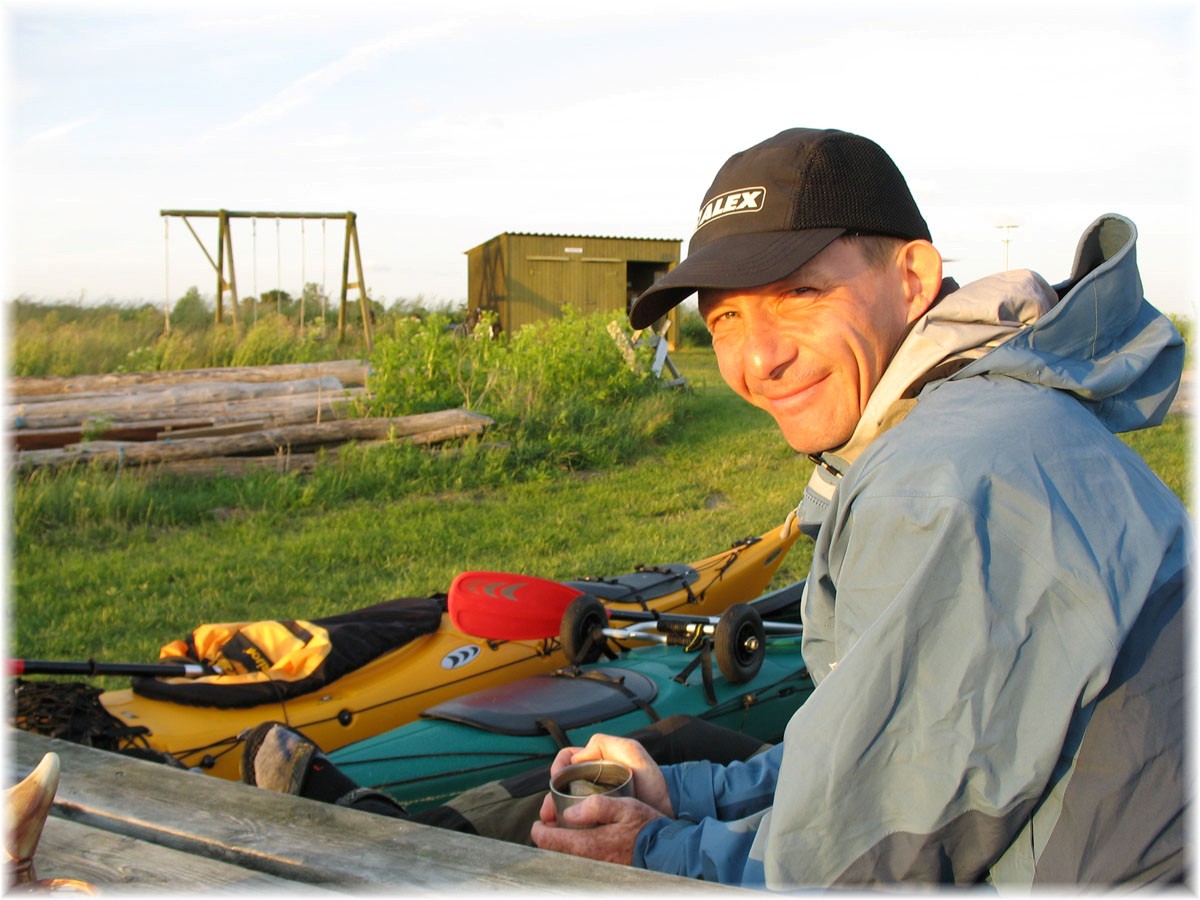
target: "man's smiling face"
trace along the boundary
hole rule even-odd
[[[872,266],[856,240],[838,239],[789,276],[771,284],[751,289],[705,290],[699,294],[699,311],[710,331],[722,376],[736,393],[773,416],[790,446],[803,453],[817,453],[841,446],[850,438],[871,394],[912,321],[926,310],[928,303],[913,303],[905,258],[907,246],[898,241],[893,261]]]

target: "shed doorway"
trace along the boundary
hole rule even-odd
[[[628,313],[633,301],[656,281],[666,274],[670,267],[659,261],[650,262],[636,261],[627,261],[626,266],[626,315]]]

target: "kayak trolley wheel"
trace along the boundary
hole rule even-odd
[[[564,613],[561,624],[560,642],[568,663],[572,665],[578,665],[594,662],[599,659],[604,647],[604,636],[598,632],[608,625],[608,615],[605,607],[598,599],[584,593],[571,602]]]
[[[760,614],[744,602],[728,608],[720,617],[715,630],[714,641],[718,666],[725,679],[732,684],[741,684],[753,678],[760,670],[766,651],[765,631]]]

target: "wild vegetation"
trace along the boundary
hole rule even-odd
[[[261,365],[351,358],[362,354],[364,345],[359,307],[355,303],[347,309],[343,341],[337,339],[338,310],[313,282],[295,299],[285,291],[267,291],[259,298],[244,298],[239,305],[235,322],[228,314],[224,325],[215,325],[212,304],[193,286],[172,304],[169,316],[156,304],[46,302],[18,296],[9,306],[8,374],[22,376],[64,376],[113,372],[160,371],[238,365]],[[467,310],[450,303],[433,304],[419,297],[383,303],[369,300],[374,334],[400,334],[404,329],[438,314],[444,324],[462,325]],[[695,312],[683,316],[679,343],[690,346],[707,346],[709,335]]]
[[[211,305],[194,286],[172,304],[169,317],[156,305],[45,303],[19,297],[10,306],[9,370],[12,375],[61,376],[114,372],[167,370],[328,360],[356,355],[363,344],[359,319],[348,315],[344,343],[337,343],[337,314],[314,284],[309,284],[298,301],[281,291],[269,291],[260,298],[247,298],[239,305],[236,320],[230,315],[222,325],[215,324]],[[408,314],[408,304],[399,302],[389,309],[373,304],[376,322]]]
[[[318,466],[316,474],[301,480],[266,472],[237,479],[188,479],[126,474],[122,477],[84,467],[65,472],[35,471],[17,481],[15,496],[14,527],[18,548],[73,526],[112,530],[140,524],[162,527],[185,525],[204,515],[205,504],[220,496],[222,506],[293,509],[399,492],[501,485],[581,469],[604,469],[627,459],[671,425],[682,409],[677,395],[662,391],[649,369],[648,348],[638,349],[632,367],[606,328],[610,316],[579,317],[568,309],[562,319],[525,328],[515,336],[487,337],[490,321],[484,318],[471,333],[443,311],[381,316],[371,356],[370,399],[358,402],[360,414],[389,417],[460,407],[484,413],[496,422],[483,441],[467,441],[451,453],[434,454],[405,444],[380,448],[348,448]],[[332,349],[274,313],[268,313],[233,345],[228,359],[235,366],[312,360]],[[163,343],[219,344],[212,334],[225,329],[209,326],[174,331],[126,354],[144,361],[157,354],[155,369],[164,367]],[[124,321],[110,312],[107,323]]]

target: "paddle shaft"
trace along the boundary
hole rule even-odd
[[[105,663],[89,660],[84,662],[10,659],[8,668],[10,676],[41,674],[70,674],[94,676],[105,675],[168,677],[197,677],[223,674],[219,668],[199,664],[177,663]]]

